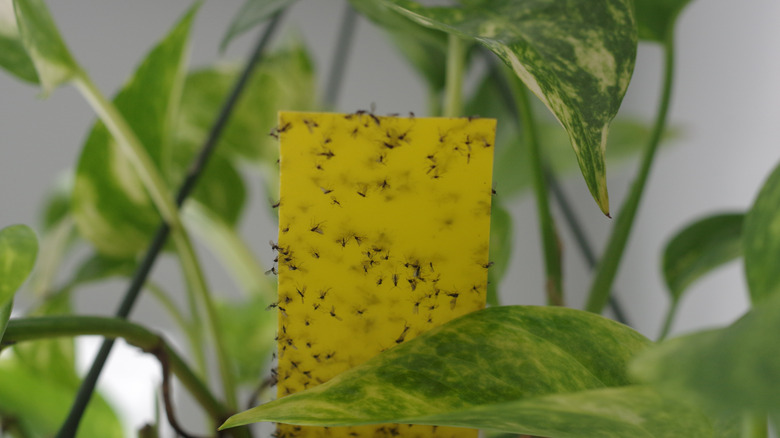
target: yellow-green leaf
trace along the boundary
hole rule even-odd
[[[489,404],[529,401],[529,422],[544,408],[543,402],[534,408],[532,401],[540,397],[626,385],[630,383],[625,371],[627,360],[651,343],[632,329],[602,317],[582,311],[557,307],[512,306],[490,308],[466,315],[390,349],[359,366],[341,374],[326,383],[235,415],[222,428],[260,421],[275,421],[288,423],[330,426],[394,422],[484,427],[476,418],[472,424],[458,419],[459,415],[472,410],[489,411]],[[520,424],[525,420],[510,409],[500,410],[501,421]],[[508,429],[519,433],[529,432],[523,425]],[[618,416],[620,403],[614,402],[611,413]],[[582,402],[580,412],[596,409]],[[567,417],[575,428],[577,415]]]
[[[14,225],[0,229],[0,310],[0,336],[1,340],[10,314],[10,307],[15,293],[28,277],[34,266],[38,250],[38,241],[34,232],[28,227],[24,225]]]
[[[39,82],[37,73],[34,65],[22,43],[20,37],[12,0],[0,0],[0,67],[6,70],[18,78],[31,83],[38,84]]]
[[[77,75],[80,69],[64,42],[46,5],[43,0],[13,0],[17,23],[22,42],[37,71],[37,75],[42,87],[44,96],[60,85],[67,82]]]

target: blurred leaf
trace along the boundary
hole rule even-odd
[[[33,63],[27,54],[26,50],[21,41],[17,24],[12,0],[0,0],[0,66],[20,79],[35,84],[39,83],[38,76]]]
[[[262,23],[269,17],[278,11],[292,5],[297,0],[246,0],[232,21],[220,44],[220,51],[224,51],[233,39],[243,33]]]
[[[60,85],[67,82],[80,73],[80,68],[66,46],[46,5],[43,0],[13,0],[15,13],[21,39],[28,55],[34,64],[44,95],[48,94]]]
[[[649,382],[665,393],[679,400],[685,400],[697,405],[725,413],[739,414],[749,411],[760,413],[780,411],[780,394],[777,390],[780,385],[780,344],[777,340],[777,335],[780,331],[780,293],[766,298],[761,307],[754,309],[728,328],[705,331],[665,341],[642,353],[630,365],[631,373],[641,380]]]
[[[95,245],[100,252],[116,257],[131,257],[147,247],[161,220],[133,167],[126,159],[103,124],[98,121],[93,128],[81,153],[76,173],[72,203],[72,211],[81,235]],[[183,82],[189,31],[196,9],[192,8],[149,54],[114,100],[116,107],[125,118],[157,165],[167,170],[168,144]]]
[[[680,231],[667,243],[663,257],[663,271],[665,280],[673,301],[678,301],[688,286],[704,275],[722,265],[742,255],[741,237],[744,214],[740,213],[729,213],[707,217],[690,224]]]
[[[70,338],[55,338],[51,339],[19,343],[13,347],[14,355],[19,363],[28,369],[45,376],[49,380],[68,386],[76,387],[80,381],[76,369],[74,340]],[[66,290],[49,296],[36,308],[28,312],[27,316],[31,317],[73,314],[70,299],[70,295]]]
[[[232,416],[223,427],[228,427],[259,421],[273,421],[297,424],[344,425],[379,423],[407,423],[438,424],[425,419],[430,416],[453,414],[447,420],[441,419],[441,425],[456,423],[459,413],[497,403],[531,401],[541,396],[625,385],[629,382],[624,370],[628,359],[651,343],[632,329],[591,313],[558,307],[508,306],[493,307],[466,315],[390,349],[323,384]],[[502,421],[513,421],[520,425],[523,420],[516,411],[506,410]],[[524,433],[524,429],[499,430]],[[536,420],[529,414],[529,424]]]
[[[490,237],[489,248],[490,254],[489,258],[494,264],[488,272],[487,303],[490,305],[499,305],[498,288],[501,282],[509,268],[509,263],[511,256],[513,240],[513,235],[512,218],[508,211],[494,197],[491,208]]]
[[[673,28],[679,14],[691,0],[634,0],[635,8],[635,13],[638,29],[638,34],[640,39],[653,41],[663,43],[667,35]]]
[[[132,276],[137,266],[135,259],[117,258],[113,258],[97,253],[93,253],[78,266],[73,277],[69,282],[68,287],[75,287],[75,286],[107,279],[113,277],[128,277]]]
[[[763,185],[753,205],[745,217],[743,236],[744,266],[750,293],[753,303],[757,304],[768,297],[780,294],[780,269],[778,269],[778,260],[780,260],[780,165],[778,165]]]
[[[72,172],[67,172],[66,174],[60,175],[55,179],[54,183],[47,193],[44,200],[42,209],[42,231],[49,232],[64,218],[70,214],[72,193],[74,180]]]
[[[633,15],[633,5],[630,0],[610,0],[596,3],[540,0],[471,0],[458,7],[424,7],[410,0],[381,0],[386,4],[423,25],[480,42],[499,56],[552,112],[566,129],[583,175],[594,199],[605,214],[609,211],[604,158],[608,127],[618,110],[633,71],[637,45],[636,26]]]
[[[210,157],[190,198],[194,199],[206,206],[232,227],[237,226],[246,201],[246,188],[239,172],[231,162],[223,154],[217,153]],[[200,150],[201,145],[193,142],[189,143],[181,142],[172,149],[173,157],[171,164],[172,181],[183,181],[186,176],[186,172]]]
[[[276,168],[275,162],[279,157],[277,141],[268,134],[277,124],[277,113],[279,109],[294,110],[311,110],[315,105],[315,78],[311,59],[304,46],[296,42],[288,47],[266,56],[257,67],[240,100],[233,112],[222,135],[217,149],[220,154],[235,156]],[[202,144],[205,139],[240,71],[236,65],[195,71],[188,75],[185,83],[181,109],[175,132],[177,144]]]
[[[387,32],[392,41],[409,62],[423,77],[432,91],[439,92],[444,89],[447,46],[447,38],[446,33],[424,27],[412,21],[381,3],[361,0],[349,0],[355,9]]]
[[[3,307],[13,299],[15,293],[21,286],[27,278],[35,265],[38,249],[38,241],[34,231],[25,225],[13,225],[0,229],[0,307]],[[5,321],[0,321],[0,332],[5,331]]]
[[[2,341],[6,328],[12,312],[13,306],[13,298],[4,304],[5,305],[0,306],[0,341]]]
[[[217,257],[223,266],[237,282],[247,295],[259,295],[265,297],[267,305],[276,299],[276,281],[263,274],[265,270],[235,228],[229,225],[211,210],[196,202],[189,202],[182,211],[182,218],[187,229],[204,242]]]
[[[260,295],[253,295],[245,301],[235,302],[223,302],[219,304],[218,310],[224,333],[230,333],[224,340],[227,352],[237,368],[236,379],[238,383],[255,383],[263,379],[262,374],[267,371],[271,362],[271,354],[276,346],[274,335],[277,328],[276,317],[276,312],[267,311],[268,300]]]
[[[34,370],[14,359],[0,361],[0,412],[5,416],[13,417],[22,424],[24,428],[34,432],[36,437],[51,437],[56,433],[66,416],[79,386],[62,382]],[[122,428],[117,416],[103,398],[96,394],[88,406],[76,436],[80,438],[123,438]]]

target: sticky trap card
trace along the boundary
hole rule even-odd
[[[281,112],[276,130],[281,142],[278,259],[278,398],[322,383],[384,351],[452,319],[485,307],[486,300],[493,150],[496,123],[494,119],[384,117],[365,112],[349,114]],[[392,425],[328,428],[279,425],[278,435],[285,437],[477,437],[476,430],[426,426]]]

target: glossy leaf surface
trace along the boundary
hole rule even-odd
[[[131,256],[146,248],[161,220],[141,181],[103,124],[98,122],[93,128],[82,150],[76,173],[72,203],[72,209],[80,234],[96,246],[100,252],[116,257]],[[167,169],[166,146],[170,140],[171,129],[183,82],[189,31],[195,9],[185,15],[173,29],[149,54],[114,101],[117,108],[127,121],[159,168]]]
[[[464,411],[495,403],[525,400],[552,394],[574,392],[629,384],[624,367],[631,356],[648,345],[649,341],[631,329],[599,316],[572,309],[553,307],[511,306],[490,308],[469,314],[403,343],[313,389],[294,394],[236,415],[227,421],[225,427],[260,421],[276,421],[300,424],[337,425],[393,422],[410,423],[422,418]]]
[[[229,44],[233,39],[263,22],[273,14],[280,10],[293,4],[296,0],[246,0],[232,21],[227,31],[220,44],[220,50],[224,51]]]
[[[780,270],[777,265],[780,258],[780,166],[777,166],[764,184],[745,219],[743,235],[744,266],[752,302],[757,303],[771,296],[780,294]]]
[[[777,335],[780,331],[780,293],[767,298],[766,302],[727,328],[705,331],[665,341],[639,355],[631,365],[633,375],[656,386],[670,396],[727,413],[737,413],[746,411],[767,412],[780,410],[780,393],[776,390],[780,385],[780,345],[777,341]]]
[[[18,27],[22,42],[36,69],[38,78],[45,94],[49,93],[58,86],[68,81],[79,73],[79,67],[66,46],[44,1],[40,0],[13,0]]]
[[[663,272],[666,283],[674,301],[679,300],[687,287],[701,277],[722,265],[742,255],[741,240],[741,234],[744,215],[740,213],[730,213],[711,216],[698,220],[682,229],[667,243],[663,258]]]
[[[35,84],[39,84],[37,73],[34,65],[27,53],[21,41],[17,24],[12,0],[0,0],[0,67],[22,80]]]
[[[665,39],[668,33],[673,30],[677,18],[680,13],[691,0],[634,0],[636,11],[636,18],[639,38],[643,40],[648,40],[662,43]]]
[[[567,131],[581,170],[592,195],[604,213],[609,211],[604,160],[608,127],[618,110],[633,71],[637,42],[632,3],[627,0],[612,0],[595,3],[588,1],[531,1],[511,0],[462,2],[462,7],[425,7],[408,0],[382,0],[387,4],[421,24],[482,43],[499,56],[552,112]]]
[[[33,230],[24,225],[13,225],[0,229],[0,307],[4,306],[13,299],[14,294],[27,278],[35,265],[38,249],[38,240]],[[3,323],[0,330],[5,328]]]

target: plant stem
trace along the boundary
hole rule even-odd
[[[564,221],[573,235],[577,246],[588,267],[592,270],[596,268],[597,258],[591,244],[588,239],[583,227],[563,189],[558,182],[556,177],[550,166],[545,166],[545,178],[547,181],[552,195],[561,211]],[[626,325],[631,325],[620,303],[614,293],[610,293],[609,304],[617,321]]]
[[[676,298],[671,304],[669,309],[667,313],[659,336],[657,342],[663,341],[668,335],[672,325],[675,316],[676,316],[679,305],[679,302]]]
[[[259,294],[265,297],[269,304],[276,299],[274,286],[267,276],[263,275],[260,263],[244,241],[239,237],[234,229],[226,224],[216,215],[198,202],[193,200],[182,210],[182,217],[187,229],[191,230],[198,238],[202,239],[219,258],[226,270],[230,271],[241,287],[249,294]]]
[[[162,347],[169,359],[172,371],[208,414],[218,422],[227,415],[230,411],[217,400],[205,384],[188,366],[178,353],[169,346],[162,337],[141,326],[119,318],[114,318],[87,316],[51,316],[42,317],[14,319],[9,322],[3,344],[10,344],[27,341],[60,337],[71,337],[83,335],[99,335],[108,338],[123,338],[130,344],[149,352]]]
[[[768,434],[768,423],[766,415],[754,413],[745,413],[743,415],[742,428],[740,436],[742,438],[767,438]]]
[[[144,286],[149,292],[169,314],[179,327],[182,332],[186,334],[189,333],[191,323],[187,321],[183,314],[179,310],[177,306],[170,298],[166,292],[157,284],[151,281],[147,281]]]
[[[188,286],[201,301],[206,311],[208,326],[212,336],[226,403],[230,409],[236,409],[238,405],[235,389],[235,379],[233,375],[233,369],[223,343],[224,339],[220,321],[214,301],[209,291],[200,265],[197,259],[190,240],[185,232],[173,234],[174,240]],[[202,349],[199,355],[203,355]]]
[[[282,17],[283,10],[275,15],[260,38],[244,70],[222,108],[198,156],[189,171],[184,182],[180,188],[176,200],[179,207],[192,191],[216,145],[223,129],[250,76],[261,57]],[[58,433],[56,438],[70,438],[75,436],[82,416],[113,345],[114,339],[106,339],[100,349],[81,385],[67,418]],[[128,316],[149,273],[171,230],[168,222],[163,222],[153,239],[143,259],[133,277],[120,306],[116,313],[117,317],[124,318]]]
[[[357,21],[358,14],[354,9],[349,2],[344,2],[344,9],[337,41],[336,46],[336,52],[332,61],[325,91],[324,106],[331,109],[336,107],[342,84],[347,58],[350,52]]]
[[[462,96],[465,62],[467,45],[465,40],[454,34],[448,35],[448,50],[447,55],[445,99],[443,117],[458,117],[462,115],[463,109]]]
[[[544,168],[540,145],[536,129],[536,125],[526,87],[518,81],[510,81],[520,114],[523,130],[524,140],[529,148],[529,157],[535,196],[537,207],[538,219],[541,232],[545,263],[546,277],[546,288],[548,304],[553,305],[563,305],[562,272],[560,244],[555,225],[551,212],[548,199],[548,189],[543,170]]]
[[[670,28],[663,45],[665,60],[663,89],[654,128],[642,158],[639,172],[631,187],[629,194],[618,215],[605,252],[599,265],[589,293],[586,310],[596,313],[601,313],[610,296],[610,291],[625,249],[656,152],[666,125],[668,111],[671,101],[674,67],[674,31]]]

